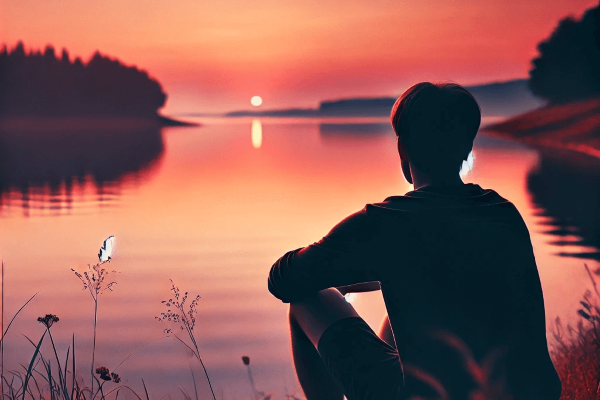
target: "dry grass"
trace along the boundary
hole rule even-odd
[[[593,284],[593,291],[586,291],[580,303],[582,307],[578,312],[580,319],[575,327],[568,325],[564,327],[559,318],[556,318],[552,333],[554,340],[551,345],[552,349],[551,354],[562,383],[562,391],[561,400],[600,400],[600,295],[594,275],[600,275],[600,268],[592,272],[586,264],[585,267]]]

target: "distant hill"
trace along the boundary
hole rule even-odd
[[[504,82],[487,84],[467,87],[467,89],[477,100],[481,108],[483,116],[508,117],[523,113],[534,109],[544,105],[545,101],[533,95],[529,88],[527,79],[521,79]]]
[[[397,98],[387,97],[381,98],[367,98],[345,99],[330,101],[324,101],[320,103],[319,109],[319,113],[324,116],[389,116],[392,107]]]
[[[311,109],[291,108],[289,109],[276,109],[256,111],[252,110],[243,110],[230,112],[224,115],[229,117],[250,116],[257,116],[280,117],[316,117],[320,115],[318,109]]]
[[[325,101],[321,102],[318,109],[289,109],[253,110],[245,110],[230,112],[224,115],[229,117],[242,116],[267,116],[290,117],[321,117],[334,116],[347,117],[351,116],[364,117],[386,117],[390,115],[391,108],[397,99],[393,97],[382,97],[378,98],[356,98]],[[531,110],[544,104],[544,102],[532,94],[528,87],[528,83],[526,79],[466,87],[473,95],[481,106],[483,116],[507,117]]]

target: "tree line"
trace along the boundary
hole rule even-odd
[[[0,116],[130,116],[151,117],[156,116],[157,110],[164,105],[166,98],[161,86],[155,79],[150,78],[146,72],[133,66],[127,66],[118,60],[113,59],[96,52],[86,64],[79,57],[72,60],[65,48],[58,57],[53,46],[47,46],[43,52],[37,51],[26,52],[23,42],[19,42],[11,51],[4,45],[0,52]]]
[[[533,67],[529,72],[529,87],[534,94],[547,100],[552,104],[558,104],[593,97],[600,96],[600,3],[595,7],[587,10],[579,21],[572,17],[562,19],[549,37],[538,45],[539,56],[532,61]]]

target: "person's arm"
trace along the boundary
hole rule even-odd
[[[337,287],[338,291],[343,295],[350,293],[357,293],[377,291],[381,289],[380,282],[375,281],[373,282],[367,282],[344,286]]]
[[[331,232],[318,242],[304,248],[288,252],[275,263],[271,269],[268,281],[269,291],[276,297],[286,303],[301,300],[321,290],[332,287],[343,287],[365,282],[379,281],[378,261],[373,250],[373,244],[377,242],[378,228],[376,221],[369,217],[366,208],[361,211],[352,215],[333,228]]]

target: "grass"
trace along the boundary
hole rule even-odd
[[[554,341],[552,345],[551,354],[562,383],[562,391],[561,400],[600,400],[600,294],[594,275],[600,275],[600,267],[593,272],[585,265],[586,270],[592,282],[593,292],[588,289],[580,302],[582,308],[578,312],[580,319],[575,327],[569,325],[563,326],[559,317],[555,321],[552,333]]]
[[[106,257],[106,243],[99,255],[100,261],[93,265],[88,264],[83,274],[71,269],[83,285],[84,290],[88,290],[93,301],[94,311],[93,336],[90,377],[88,386],[76,374],[76,350],[74,334],[63,361],[59,356],[52,334],[52,327],[59,323],[59,317],[50,313],[36,320],[46,328],[37,342],[25,336],[32,346],[34,352],[26,365],[21,365],[21,369],[4,371],[3,349],[6,335],[17,317],[36,295],[35,294],[21,306],[4,330],[4,321],[2,317],[2,337],[0,341],[0,369],[1,400],[97,400],[118,399],[120,393],[128,392],[139,400],[149,400],[150,396],[146,384],[142,378],[143,394],[138,394],[129,386],[121,383],[121,377],[115,371],[126,361],[150,342],[128,356],[111,372],[107,367],[95,365],[97,320],[100,295],[107,291],[111,291],[116,281],[108,279],[109,274],[116,273],[105,268],[111,257]],[[176,339],[189,350],[200,363],[208,382],[213,400],[216,398],[207,370],[201,357],[199,347],[194,333],[199,295],[189,301],[188,291],[182,294],[179,288],[171,281],[172,298],[161,302],[168,308],[156,319],[171,325],[175,324],[176,329],[168,328],[164,331]],[[256,390],[253,385],[252,400],[271,400],[272,393],[266,394]],[[50,341],[51,355],[48,359],[42,352],[42,346],[46,341]],[[196,400],[199,400],[196,381],[190,364]],[[192,400],[182,387],[178,387],[186,400]],[[2,307],[4,305],[4,290],[2,290]],[[2,278],[4,274],[4,264],[2,264]],[[4,288],[4,278],[1,286]]]
[[[83,274],[73,271],[90,293],[94,304],[94,336],[90,379],[87,385],[75,373],[77,365],[75,339],[74,335],[63,360],[59,355],[51,332],[61,320],[51,313],[37,319],[44,329],[40,337],[35,341],[26,336],[32,347],[33,353],[30,360],[19,369],[5,371],[3,359],[0,377],[2,400],[116,400],[127,393],[139,400],[150,400],[151,396],[142,379],[143,393],[136,393],[130,386],[123,384],[116,370],[135,353],[129,355],[111,371],[107,367],[94,365],[95,355],[98,301],[101,293],[111,289],[116,282],[107,280],[109,273],[103,266],[108,260],[89,266]],[[592,290],[587,290],[580,302],[581,308],[577,311],[579,318],[577,326],[565,325],[557,317],[552,330],[551,355],[560,377],[563,389],[560,400],[600,400],[600,294],[595,275],[600,275],[600,267],[594,271],[584,265],[592,283]],[[171,326],[164,331],[185,346],[201,364],[211,391],[212,399],[216,398],[208,372],[201,358],[198,344],[194,334],[199,296],[190,297],[187,292],[181,293],[180,289],[171,281],[172,297],[161,303],[168,309],[156,319]],[[481,389],[475,393],[473,399],[482,400],[497,400],[502,388],[502,383],[487,381],[485,363],[477,364],[467,349],[461,352],[468,357],[468,364]],[[269,400],[275,395],[256,390],[248,356],[242,356],[242,362],[246,366],[251,388],[250,399],[255,400]],[[33,295],[17,312],[4,330],[0,343],[1,358],[3,356],[4,339],[14,320],[36,295]],[[48,341],[51,351],[49,358],[42,351],[42,344]],[[459,338],[446,338],[450,344],[461,348]],[[193,380],[195,400],[199,400],[195,376]],[[289,395],[286,390],[286,399],[300,400],[295,394]],[[182,396],[187,400],[192,398],[180,387]],[[440,399],[444,399],[443,388],[440,388]]]
[[[87,264],[87,270],[82,274],[72,269],[74,273],[80,280],[83,284],[84,288],[88,290],[94,302],[94,318],[93,341],[92,357],[91,364],[90,373],[92,385],[91,388],[91,392],[94,393],[94,369],[96,345],[97,327],[98,301],[100,293],[101,294],[106,290],[112,291],[112,286],[116,284],[116,281],[108,282],[104,282],[109,274],[109,271],[102,267],[102,266],[110,261],[110,257],[105,261],[101,261],[93,265]]]
[[[171,281],[171,290],[173,293],[173,298],[161,302],[168,308],[167,312],[162,312],[160,317],[155,317],[162,322],[174,322],[180,330],[186,333],[191,342],[191,347],[170,328],[165,329],[165,333],[172,333],[174,337],[187,347],[200,362],[209,385],[213,400],[217,400],[204,363],[201,358],[198,346],[194,334],[194,329],[196,324],[197,306],[201,295],[197,295],[189,304],[186,309],[186,303],[188,299],[188,291],[181,296],[179,288]],[[193,381],[196,398],[198,400],[197,386],[194,379]]]

